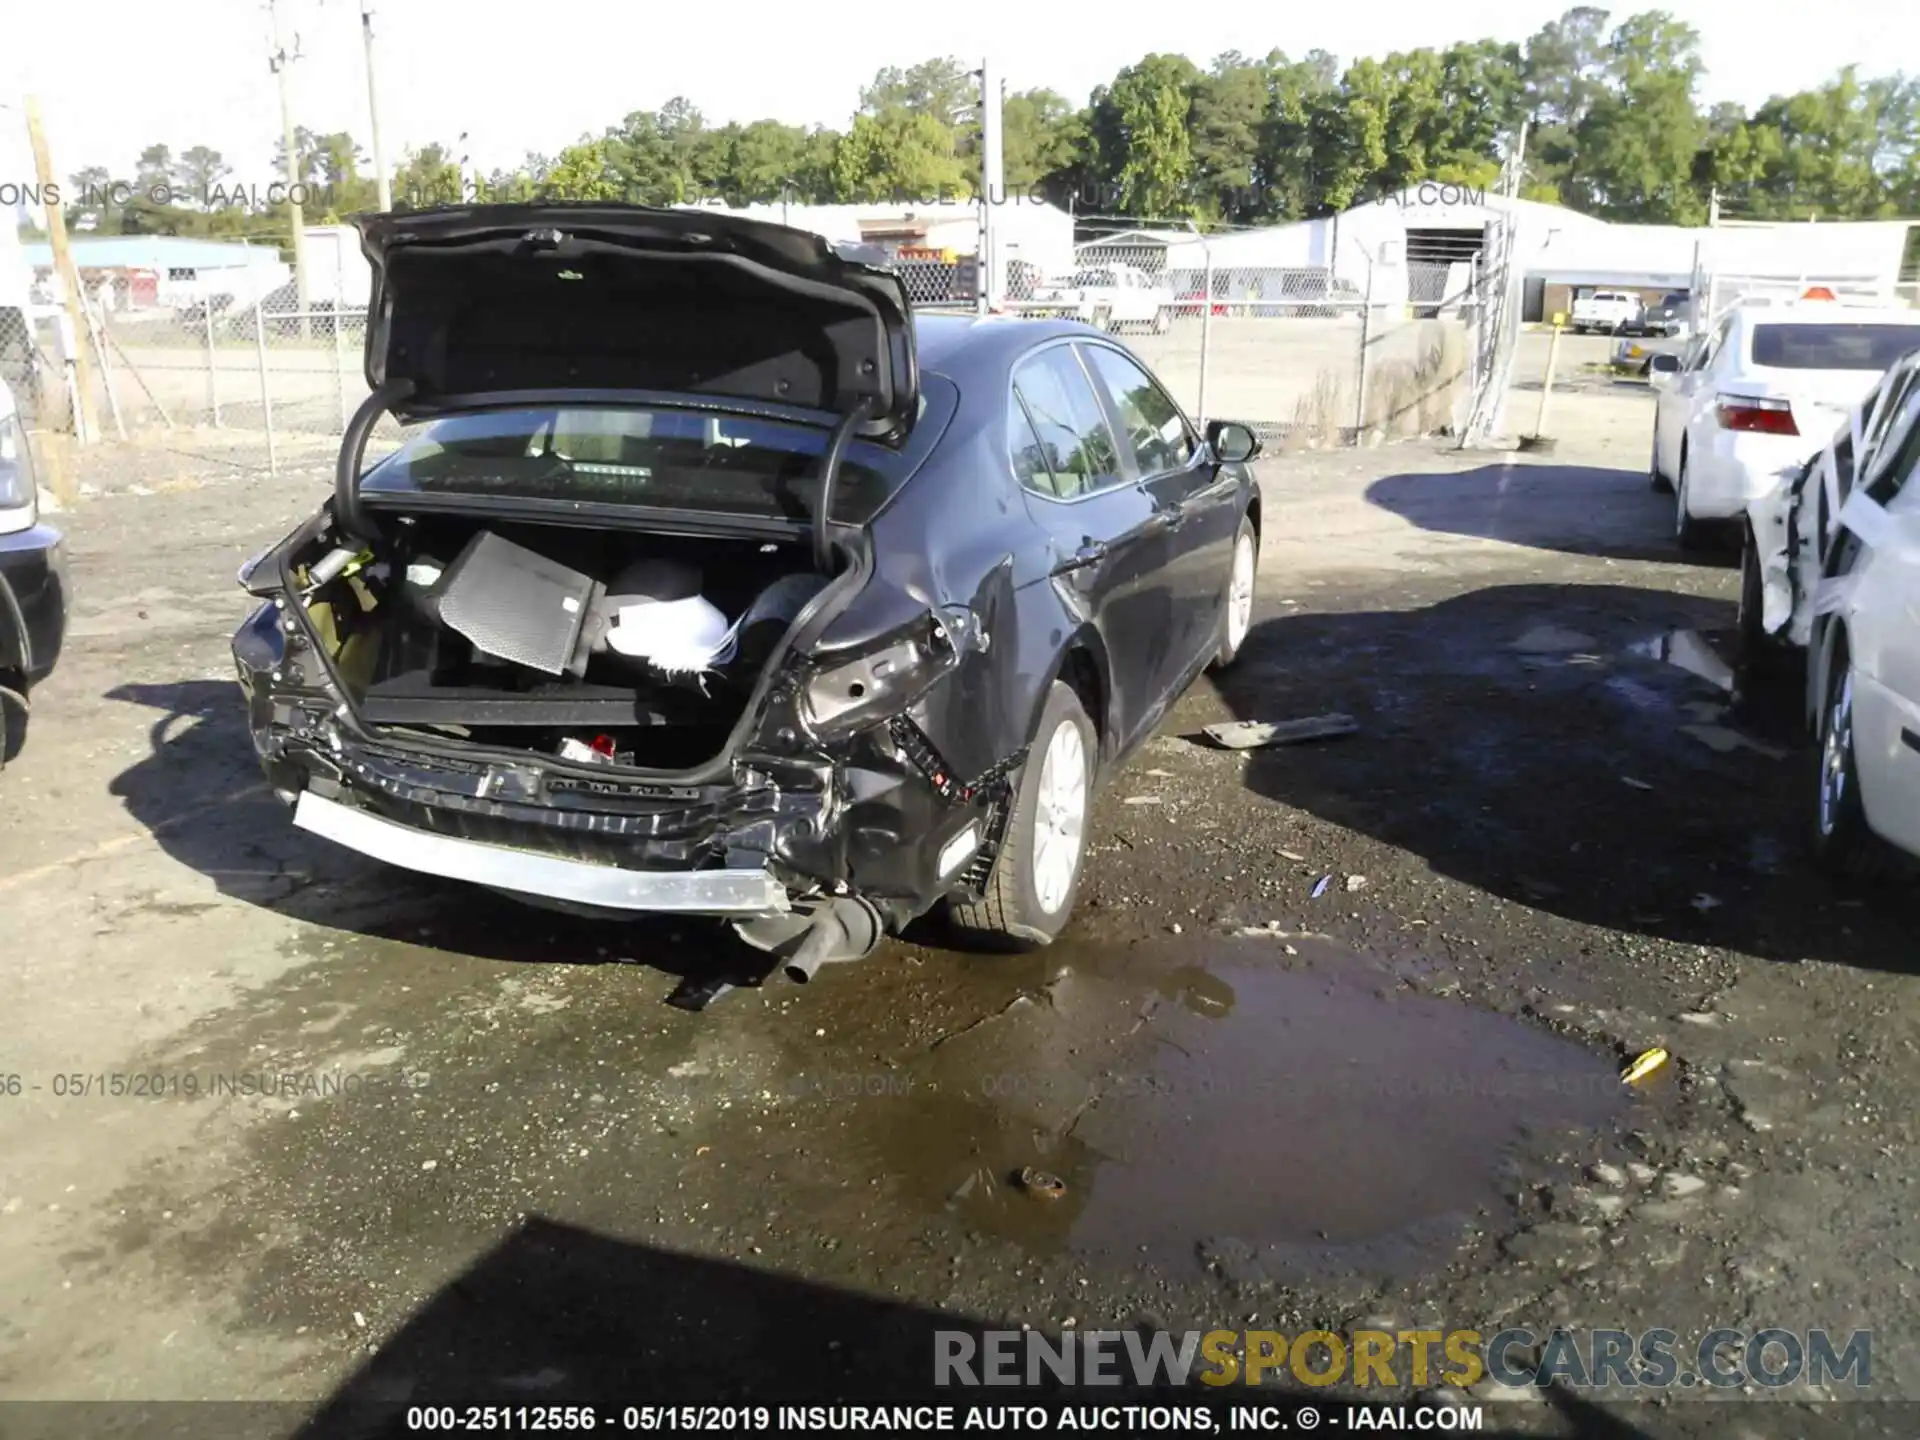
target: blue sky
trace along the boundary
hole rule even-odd
[[[375,8],[384,146],[392,164],[406,145],[468,136],[462,148],[483,170],[516,163],[528,149],[550,152],[628,113],[685,93],[714,121],[763,117],[843,125],[875,70],[952,52],[973,59],[990,46],[1012,88],[1051,87],[1078,102],[1122,65],[1154,50],[1184,53],[1203,63],[1219,52],[1328,49],[1344,58],[1486,36],[1520,42],[1565,5],[1499,0],[1451,4],[1275,5],[1269,0],[1211,0],[1205,5],[1038,6],[1030,0],[975,0],[971,6],[802,6],[735,0],[723,5],[592,0],[546,5],[498,0],[367,0]],[[266,63],[268,23],[261,0],[74,0],[44,5],[0,5],[0,183],[30,175],[18,99],[28,89],[40,95],[60,175],[94,163],[127,177],[143,144],[213,145],[246,181],[266,182],[280,119],[276,91]],[[1665,7],[1700,30],[1708,72],[1702,98],[1752,103],[1817,82],[1851,61],[1872,73],[1920,64],[1920,5],[1832,0],[1813,8],[1728,0],[1677,0]],[[288,33],[299,32],[303,57],[292,67],[295,120],[317,131],[349,129],[366,144],[368,109],[358,0],[280,0]],[[798,17],[838,12],[851,17],[843,30]]]

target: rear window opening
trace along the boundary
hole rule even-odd
[[[1759,324],[1753,331],[1752,361],[1755,366],[1774,369],[1876,372],[1888,369],[1906,353],[1920,347],[1920,325],[1870,324],[1836,322],[1812,324]]]
[[[541,407],[465,413],[410,427],[400,448],[377,463],[360,481],[361,493],[373,502],[426,494],[692,510],[724,515],[809,521],[829,433],[823,429],[741,416],[659,407]],[[856,443],[844,458],[836,480],[832,519],[856,524],[868,521],[904,479],[906,467]]]

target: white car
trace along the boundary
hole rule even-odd
[[[1798,470],[1749,503],[1743,547],[1735,664],[1744,694],[1756,698],[1797,700],[1805,685],[1805,653],[1828,562],[1836,557],[1837,520],[1859,477],[1875,483],[1903,441],[1910,407],[1920,400],[1920,348],[1900,357],[1874,384],[1820,449]]]
[[[1883,423],[1872,456],[1830,518],[1815,586],[1807,599],[1806,716],[1819,748],[1810,785],[1813,852],[1821,867],[1839,875],[1871,875],[1891,869],[1899,852],[1920,856],[1920,629],[1913,621],[1920,608],[1920,485],[1913,483],[1920,452],[1920,390],[1911,367],[1904,367],[1900,394],[1880,406]]]
[[[1059,285],[1043,286],[1023,308],[1026,313],[1076,319],[1105,330],[1118,331],[1127,326],[1144,326],[1159,334],[1169,329],[1174,296],[1164,284],[1135,267],[1115,263],[1081,270]]]
[[[1825,301],[1774,305],[1749,302],[1736,307],[1688,346],[1683,356],[1655,355],[1649,377],[1657,392],[1650,467],[1654,489],[1675,494],[1675,535],[1683,548],[1699,549],[1746,512],[1749,503],[1777,488],[1782,476],[1798,471],[1895,360],[1920,344],[1920,313],[1909,309],[1847,306]]]
[[[1599,291],[1575,300],[1571,316],[1571,328],[1577,335],[1595,331],[1618,333],[1638,324],[1643,317],[1644,304],[1640,297],[1629,292],[1615,291]]]

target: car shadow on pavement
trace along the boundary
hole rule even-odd
[[[1734,548],[1698,555],[1681,552],[1673,538],[1674,499],[1652,492],[1647,473],[1599,467],[1510,460],[1459,472],[1420,472],[1388,475],[1367,487],[1367,501],[1425,530],[1600,558],[1725,565],[1739,560]]]
[[[214,881],[220,893],[310,924],[487,959],[527,963],[616,963],[644,954],[647,966],[685,982],[689,994],[716,980],[735,985],[758,983],[772,963],[717,924],[666,917],[602,920],[541,910],[471,886],[387,867],[293,827],[289,809],[272,795],[260,771],[235,683],[198,679],[165,684],[125,684],[105,697],[154,710],[147,753],[116,776],[109,787],[170,857]]]
[[[1020,1331],[1018,1322],[989,1322],[714,1259],[667,1251],[533,1216],[423,1305],[406,1325],[314,1412],[295,1440],[347,1440],[408,1433],[408,1407],[477,1405],[547,1407],[593,1405],[618,1428],[674,1428],[670,1419],[620,1424],[626,1406],[951,1405],[958,1420],[970,1405],[1003,1406],[1049,1401],[1088,1405],[1227,1406],[1256,1400],[1285,1412],[1309,1404],[1322,1412],[1347,1403],[1319,1394],[1196,1384],[1062,1388],[935,1386],[941,1334],[966,1336],[977,1358],[987,1330]],[[1645,1432],[1560,1387],[1545,1397],[1578,1434],[1600,1440],[1643,1440]],[[1125,1351],[1109,1362],[1109,1374],[1125,1374]],[[785,1426],[742,1424],[733,1428],[791,1432]],[[1498,1435],[1497,1410],[1481,1433]],[[1061,1335],[1046,1337],[1057,1352]]]
[[[1733,620],[1727,602],[1647,589],[1599,585],[1512,585],[1483,588],[1414,611],[1293,614],[1256,625],[1238,667],[1221,677],[1218,690],[1238,719],[1266,722],[1342,710],[1359,721],[1355,738],[1250,752],[1244,781],[1253,791],[1421,858],[1435,872],[1507,901],[1588,925],[1792,962],[1811,959],[1891,972],[1920,968],[1911,941],[1920,912],[1911,886],[1848,895],[1812,871],[1802,842],[1812,784],[1811,753],[1753,737],[1727,709],[1728,693],[1669,655],[1700,665],[1683,647],[1657,648],[1666,636],[1713,634]],[[1483,918],[1507,926],[1522,918],[1490,907]]]

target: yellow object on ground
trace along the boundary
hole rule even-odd
[[[1643,1052],[1625,1070],[1622,1077],[1624,1083],[1631,1085],[1646,1079],[1668,1062],[1670,1058],[1669,1053],[1665,1049],[1656,1047]]]

